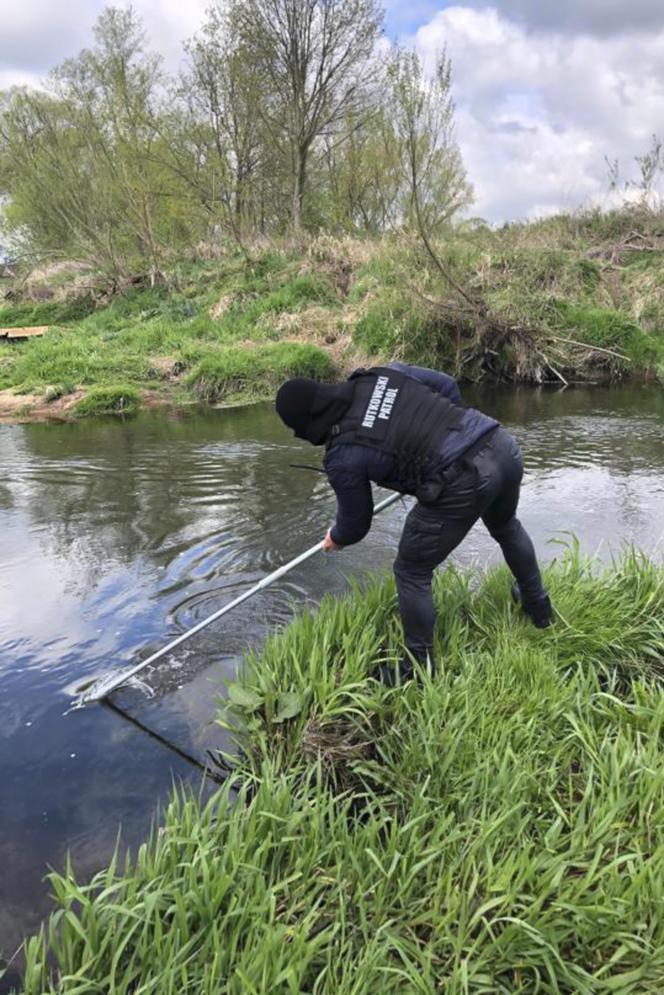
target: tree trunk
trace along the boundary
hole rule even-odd
[[[302,211],[306,182],[308,151],[308,145],[300,145],[297,150],[297,160],[295,164],[291,224],[294,233],[299,234],[302,229]]]

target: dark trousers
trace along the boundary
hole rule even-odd
[[[524,605],[536,604],[545,594],[532,541],[516,516],[523,470],[522,458],[517,443],[504,429],[498,428],[472,458],[462,462],[457,476],[445,486],[440,498],[433,504],[418,503],[408,515],[400,541],[394,569],[407,650],[418,660],[424,661],[433,648],[435,614],[431,589],[433,572],[459,544],[480,517],[492,537],[499,543],[506,562],[519,585]]]

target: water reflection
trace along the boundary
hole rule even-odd
[[[320,538],[331,521],[335,503],[323,477],[289,468],[289,462],[316,461],[315,451],[289,437],[267,404],[250,408],[174,417],[146,416],[127,423],[99,422],[57,426],[0,427],[0,867],[0,949],[13,949],[46,909],[46,890],[40,882],[48,864],[61,868],[68,846],[85,874],[107,861],[121,823],[127,845],[143,838],[158,800],[166,798],[173,775],[198,783],[198,773],[103,707],[65,716],[65,688],[85,677],[134,662],[229,601],[249,585]],[[633,387],[614,389],[467,391],[467,400],[494,414],[516,433],[527,460],[522,514],[545,559],[558,553],[549,540],[577,533],[584,549],[609,557],[626,540],[660,556],[664,519],[661,496],[664,490],[664,396],[660,390]],[[317,557],[166,659],[152,678],[157,697],[147,701],[134,691],[119,692],[117,701],[150,726],[198,754],[221,742],[213,705],[242,650],[327,591],[342,591],[351,572],[390,566],[405,510],[398,505],[378,521],[363,544],[333,557]],[[458,552],[457,561],[485,566],[497,556],[492,542],[477,528]]]

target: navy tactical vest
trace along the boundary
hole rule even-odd
[[[420,382],[400,371],[385,367],[357,370],[349,379],[354,385],[353,402],[340,422],[332,428],[327,447],[342,443],[349,443],[367,446],[393,456],[396,461],[404,492],[423,497],[423,485],[436,479],[436,469],[440,464],[440,453],[447,433],[460,429],[465,410]]]

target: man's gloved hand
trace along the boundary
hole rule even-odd
[[[338,545],[332,540],[331,535],[331,529],[329,529],[323,541],[323,547],[322,547],[325,552],[337,551],[341,549],[342,547]]]

